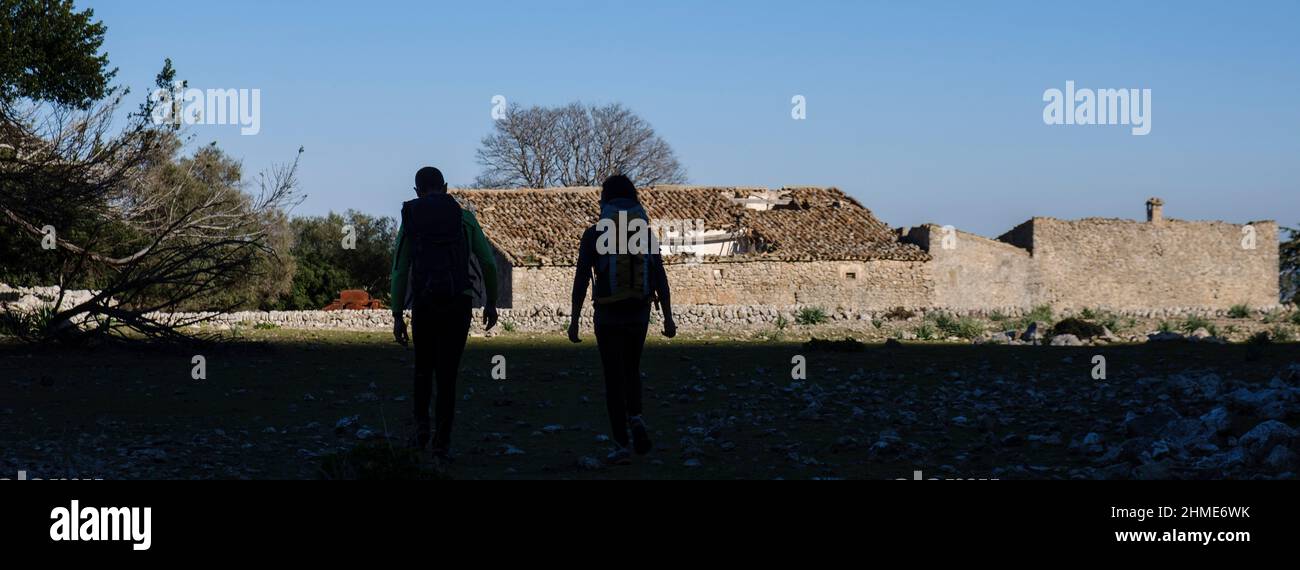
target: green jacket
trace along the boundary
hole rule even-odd
[[[498,297],[498,280],[497,269],[493,252],[473,211],[467,208],[462,210],[463,225],[471,252],[477,259],[482,270],[486,297],[494,305]],[[391,274],[391,303],[394,314],[399,314],[405,309],[409,274],[411,263],[411,249],[406,239],[404,227],[400,227],[398,233],[393,257],[394,261]],[[465,295],[473,296],[473,289],[466,289]]]

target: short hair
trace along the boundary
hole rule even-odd
[[[443,175],[440,170],[434,167],[423,167],[417,173],[415,179],[416,188],[417,192],[441,191],[446,184]]]
[[[637,201],[637,191],[631,180],[627,176],[619,174],[607,177],[602,184],[601,199],[602,202],[607,202],[611,200],[623,198]]]

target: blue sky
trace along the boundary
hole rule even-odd
[[[261,89],[262,132],[242,137],[234,126],[195,126],[196,143],[216,141],[252,172],[292,158],[299,145],[306,147],[300,175],[308,199],[295,213],[312,215],[351,209],[396,216],[418,166],[439,165],[453,185],[470,184],[478,171],[474,151],[491,128],[491,97],[501,94],[514,104],[623,103],[644,117],[673,146],[695,185],[821,185],[842,187],[894,227],[932,221],[987,235],[999,234],[1033,215],[1061,217],[1140,217],[1147,196],[1161,195],[1171,218],[1300,222],[1300,2],[863,2],[558,2],[366,2],[238,0],[194,4],[145,0],[80,0],[109,26],[105,49],[122,82],[143,97],[166,56],[193,87]],[[1152,89],[1152,133],[1133,137],[1125,126],[1048,126],[1042,120],[1044,89],[1064,89],[1067,79],[1082,87]],[[806,96],[807,120],[791,119],[791,96]]]

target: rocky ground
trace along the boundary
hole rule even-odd
[[[594,339],[575,346],[558,335],[515,333],[472,339],[465,358],[457,422],[455,464],[439,467],[422,458],[419,470],[453,478],[911,478],[918,470],[927,478],[1294,478],[1300,467],[1300,345],[1284,343],[1218,344],[1209,342],[1101,343],[1091,346],[1004,346],[951,342],[804,343],[812,336],[844,336],[853,332],[797,325],[760,335],[689,334],[674,340],[654,339],[646,353],[646,411],[657,448],[630,467],[606,467],[599,462],[609,447]],[[326,476],[339,453],[362,449],[400,449],[408,430],[411,354],[382,333],[250,330],[242,342],[204,349],[145,347],[37,348],[0,340],[0,477],[27,471],[29,477],[172,478],[314,478]],[[205,357],[206,380],[191,379],[196,354]],[[497,354],[506,358],[506,379],[492,379]],[[806,362],[806,378],[791,378],[797,355]],[[1098,377],[1098,357],[1104,358],[1104,379]]]

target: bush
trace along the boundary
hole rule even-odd
[[[1157,330],[1164,333],[1175,332],[1175,328],[1173,324],[1168,321],[1162,321],[1158,326]]]
[[[822,324],[827,322],[829,318],[823,309],[819,307],[806,307],[800,310],[796,318],[797,323],[805,326]]]
[[[1095,320],[1099,317],[1099,313],[1090,308],[1084,308],[1080,313],[1079,318],[1086,320]]]
[[[1075,336],[1080,339],[1084,339],[1098,337],[1104,334],[1103,326],[1098,324],[1087,321],[1080,318],[1070,317],[1057,322],[1052,328],[1051,332],[1051,336],[1066,334],[1070,334]]]
[[[1041,305],[1034,308],[1021,319],[1021,328],[1027,328],[1031,323],[1042,322],[1052,322],[1053,318],[1053,311],[1050,305]]]
[[[1294,341],[1295,337],[1292,331],[1287,327],[1283,325],[1276,325],[1270,332],[1271,337],[1274,342],[1280,342],[1285,343]]]
[[[1235,319],[1242,319],[1249,318],[1250,314],[1250,308],[1244,304],[1236,304],[1231,307],[1228,312],[1228,317]]]
[[[936,328],[945,337],[957,337],[969,340],[977,338],[985,332],[985,327],[976,319],[967,317],[959,318],[955,318],[946,314],[942,314],[934,319]]]
[[[511,321],[503,321],[502,324],[502,328],[504,332],[512,333],[516,331],[516,325]]]
[[[929,322],[925,322],[918,326],[914,331],[918,340],[934,340],[936,336],[936,332],[934,327]]]
[[[774,324],[778,330],[785,330],[789,325],[789,320],[782,314],[777,317]]]
[[[1191,316],[1184,320],[1180,327],[1182,332],[1190,334],[1200,328],[1206,328],[1207,330],[1213,326],[1207,319],[1199,316]]]

